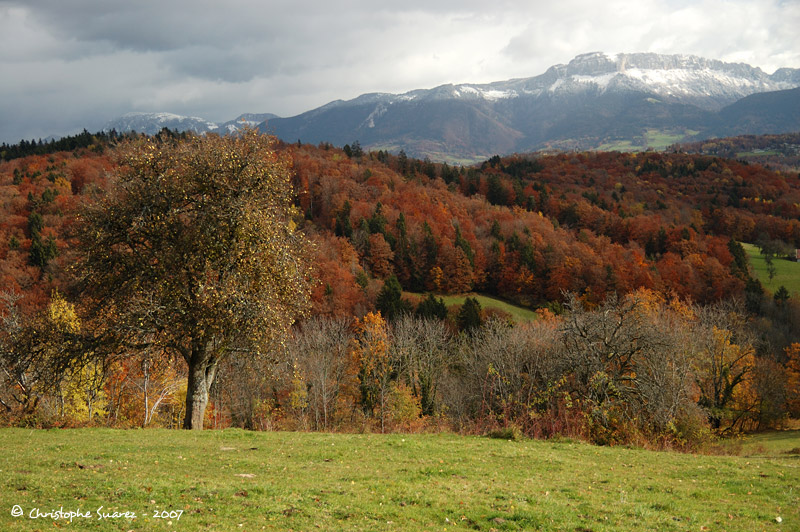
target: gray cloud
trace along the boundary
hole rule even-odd
[[[0,141],[8,142],[101,127],[107,120],[128,111],[167,111],[224,121],[244,112],[273,112],[287,117],[339,98],[348,99],[366,92],[399,92],[451,82],[485,82],[540,74],[548,67],[586,51],[688,53],[730,61],[748,62],[770,72],[781,66],[800,67],[800,2],[775,0],[607,0],[562,0],[558,2],[448,0],[441,2],[410,0],[401,4],[360,0],[333,3],[320,1],[192,0],[70,0],[0,0]]]

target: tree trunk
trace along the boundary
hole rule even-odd
[[[186,411],[183,429],[202,430],[205,413],[208,402],[210,388],[213,383],[217,367],[216,361],[194,353],[189,366],[186,401]]]
[[[143,389],[144,411],[144,417],[142,425],[142,428],[146,427],[149,422],[149,416],[148,418],[149,408],[148,388],[149,382],[149,365],[146,359],[142,362],[143,378]]]

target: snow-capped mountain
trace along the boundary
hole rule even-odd
[[[790,89],[800,85],[800,70],[784,69],[771,77],[758,68],[739,63],[728,63],[687,55],[661,55],[648,53],[608,55],[601,53],[579,55],[568,64],[551,67],[544,75],[517,82],[515,89],[536,95],[546,92],[554,94],[586,91],[609,92],[647,92],[673,102],[690,103],[704,109],[715,110],[751,94]]]
[[[739,63],[728,63],[687,55],[662,55],[650,53],[621,54],[609,55],[598,51],[578,56],[565,65],[561,64],[550,67],[544,74],[535,77],[496,82],[488,84],[449,84],[426,90],[416,90],[397,95],[382,93],[365,94],[349,101],[335,101],[321,107],[319,111],[342,105],[354,106],[372,103],[386,105],[400,102],[456,99],[494,101],[523,97],[545,97],[570,96],[581,93],[630,92],[647,92],[675,102],[692,103],[704,109],[715,110],[751,94],[790,89],[800,86],[800,69],[783,68],[768,76],[759,68]]]
[[[213,131],[222,135],[230,133],[234,133],[239,131],[245,127],[254,128],[258,127],[261,123],[274,118],[278,118],[278,116],[270,113],[262,113],[258,114],[250,113],[245,113],[233,120],[228,121],[218,125]]]
[[[107,131],[115,130],[120,133],[134,131],[150,135],[154,135],[166,127],[171,130],[186,131],[192,131],[198,133],[205,133],[217,129],[217,124],[198,117],[189,117],[165,112],[159,113],[131,112],[108,122],[102,130]]]
[[[180,131],[190,131],[201,134],[212,132],[222,135],[239,131],[244,127],[256,128],[267,120],[278,117],[277,115],[266,113],[245,113],[232,120],[219,124],[207,120],[203,118],[185,116],[163,112],[156,113],[132,112],[110,121],[104,126],[103,131],[115,130],[121,133],[134,131],[151,135],[156,134],[164,128]]]
[[[442,153],[454,159],[479,159],[497,153],[534,150],[545,147],[590,148],[616,141],[630,141],[635,145],[646,146],[645,134],[651,130],[666,131],[679,139],[691,131],[725,130],[718,114],[723,108],[751,95],[800,88],[800,69],[781,69],[770,75],[747,64],[729,63],[687,55],[662,55],[646,53],[608,55],[597,52],[578,56],[565,65],[555,65],[539,76],[484,84],[451,84],[399,94],[368,93],[349,101],[336,101],[295,117],[272,120],[262,128],[286,140],[300,140],[313,143],[325,141],[340,145],[358,140],[362,146],[405,150],[409,154],[442,158]],[[779,127],[800,130],[800,124],[790,123]]]
[[[708,110],[716,110],[752,94],[790,89],[800,86],[800,69],[783,68],[768,76],[759,68],[741,63],[725,63],[691,55],[627,54],[610,55],[598,52],[578,56],[567,64],[551,66],[544,74],[535,77],[482,84],[443,85],[429,90],[415,90],[402,94],[371,93],[363,95],[349,101],[338,100],[321,107],[317,111],[327,110],[339,106],[357,106],[371,103],[378,106],[410,101],[463,100],[482,100],[490,102],[523,97],[553,97],[616,92],[646,92],[672,102],[689,103]]]
[[[628,142],[633,147],[647,147],[651,133],[680,140],[722,135],[727,133],[775,133],[800,130],[795,110],[800,84],[800,69],[783,68],[768,76],[762,69],[739,63],[728,63],[687,55],[666,55],[639,53],[610,55],[598,52],[578,56],[567,64],[555,65],[539,76],[482,84],[449,84],[429,89],[418,89],[401,94],[369,93],[348,101],[338,100],[289,119],[267,114],[245,114],[223,124],[165,113],[131,113],[108,123],[105,130],[135,131],[153,134],[164,128],[224,134],[237,132],[243,125],[258,127],[285,140],[342,145],[358,140],[363,147],[406,151],[410,155],[437,159],[474,160],[497,154],[535,150],[548,147],[588,149]],[[762,93],[776,93],[776,98],[748,100]],[[759,107],[770,101],[768,114],[759,117]],[[786,113],[781,106],[790,106]]]

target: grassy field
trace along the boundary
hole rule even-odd
[[[85,530],[444,530],[687,531],[717,531],[800,530],[800,455],[787,452],[800,446],[800,433],[793,431],[764,436],[742,456],[706,456],[593,446],[566,441],[510,441],[445,434],[423,435],[361,435],[281,432],[259,433],[231,430],[194,433],[181,431],[88,429],[72,430],[2,429],[0,435],[3,454],[0,460],[0,530],[54,530],[58,528]],[[53,510],[89,513],[89,517],[53,520]]]
[[[781,155],[781,152],[774,150],[757,150],[755,151],[751,151],[739,152],[736,154],[736,158],[749,157],[770,156]]]
[[[495,308],[501,310],[510,314],[517,323],[532,321],[537,319],[537,314],[530,309],[514,305],[505,301],[488,296],[476,294],[464,294],[460,295],[448,295],[440,296],[448,307],[455,305],[462,305],[467,297],[471,297],[477,299],[483,309]]]
[[[782,259],[774,259],[773,261],[776,271],[775,277],[770,281],[767,270],[766,262],[756,246],[751,244],[741,243],[747,253],[754,272],[759,280],[766,289],[773,293],[781,286],[785,286],[789,293],[795,296],[800,295],[800,263]]]
[[[595,151],[620,151],[624,152],[631,151],[644,151],[650,148],[657,150],[663,150],[671,145],[684,140],[688,136],[697,134],[697,131],[690,130],[682,131],[648,129],[644,134],[643,138],[644,144],[635,144],[629,140],[622,140],[604,144],[597,147]]]
[[[617,140],[619,141],[608,142],[600,145],[594,150],[603,152],[608,151],[630,152],[637,151],[644,151],[646,147],[639,144],[634,145],[632,140]]]

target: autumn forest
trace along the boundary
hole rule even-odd
[[[243,319],[223,322],[231,339],[206,368],[207,401],[198,412],[201,426],[270,429],[365,431],[519,431],[535,438],[565,435],[604,444],[628,443],[689,449],[717,436],[776,427],[800,415],[800,295],[756,278],[742,243],[755,244],[770,261],[789,261],[800,246],[800,177],[795,166],[767,166],[731,156],[718,144],[639,153],[595,152],[495,156],[478,165],[463,167],[362,148],[357,141],[340,149],[330,145],[286,144],[267,138],[260,149],[270,151],[269,172],[285,170],[286,181],[254,181],[235,192],[237,202],[259,197],[258,184],[286,195],[287,208],[278,218],[305,241],[294,256],[280,260],[309,266],[296,274],[308,297],[280,319],[261,313],[242,297],[215,299],[204,307],[228,320],[222,309],[243,306]],[[164,332],[170,325],[151,308],[123,325],[124,302],[99,310],[102,302],[135,289],[125,284],[98,290],[85,272],[105,267],[116,272],[126,257],[172,245],[171,235],[128,231],[129,252],[112,259],[97,250],[121,245],[85,229],[119,175],[151,172],[158,181],[158,165],[130,155],[136,138],[83,134],[74,145],[3,147],[0,184],[0,424],[31,426],[187,426],[187,383],[199,340],[186,353]],[[247,249],[271,245],[265,236],[269,222],[236,203],[235,215],[261,228],[241,249],[202,249],[206,269],[229,253],[241,258],[236,268],[257,268]],[[163,131],[145,149],[174,146],[185,167],[213,169],[213,161],[179,151],[187,142],[225,151],[225,145]],[[528,321],[479,302],[480,294],[536,312]],[[246,349],[236,336],[258,327],[271,330],[258,339],[265,349]],[[180,269],[155,255],[146,260],[160,280]],[[226,282],[235,294],[255,292],[268,281]],[[269,279],[288,283],[282,267],[265,266]],[[98,228],[127,218],[119,206]],[[148,335],[129,332],[152,317]],[[445,304],[447,295],[466,295],[463,304]],[[276,304],[288,299],[291,288],[281,285]],[[207,334],[216,324],[190,324]],[[183,182],[167,183],[189,197]]]

